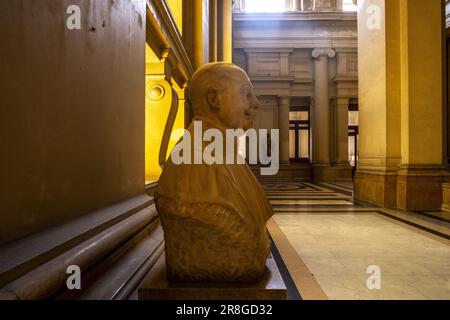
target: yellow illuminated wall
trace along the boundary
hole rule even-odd
[[[166,0],[172,15],[174,19],[180,33],[181,35],[182,33],[182,12],[183,0]]]
[[[161,70],[155,66],[159,60],[147,44],[146,47],[146,61],[147,65],[146,76],[145,101],[145,174],[146,183],[150,183],[158,180],[161,173],[161,168],[158,162],[161,143],[172,101],[172,87],[170,83],[165,80],[163,75],[159,74]],[[184,89],[179,88],[176,83],[172,80],[173,86],[179,98],[179,106],[175,122],[172,131],[166,156],[169,156],[171,151],[176,143],[182,135],[184,127]]]

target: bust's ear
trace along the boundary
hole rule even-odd
[[[211,109],[220,109],[220,102],[219,95],[218,91],[214,89],[209,89],[206,95],[206,97],[207,101]]]

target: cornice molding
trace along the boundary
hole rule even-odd
[[[235,12],[233,15],[233,21],[298,21],[315,21],[313,20],[322,21],[336,20],[345,21],[357,21],[357,12],[338,12],[294,12],[272,13],[241,13]]]
[[[268,82],[275,83],[279,83],[300,84],[312,84],[314,78],[310,77],[301,77],[301,78],[293,76],[270,76],[272,77],[264,76],[251,76],[250,74],[250,80],[254,83],[264,83]]]
[[[250,80],[253,82],[294,82],[295,78],[294,76],[256,76],[250,75]]]
[[[263,38],[244,39],[234,38],[233,43],[233,49],[249,49],[253,51],[260,49],[263,50],[274,52],[274,49],[268,49],[275,47],[279,49],[303,49],[326,48],[333,47],[336,52],[344,51],[347,52],[357,52],[357,37],[353,38],[301,38],[279,39],[272,40]]]
[[[281,48],[270,47],[266,48],[244,48],[244,52],[248,54],[268,53],[284,53],[288,54],[293,52],[295,48]]]

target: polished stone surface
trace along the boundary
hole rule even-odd
[[[324,196],[323,203],[316,198],[321,194],[333,192],[331,189],[315,186],[318,190],[309,207],[297,206],[284,207],[278,193],[274,199],[271,188],[266,190],[274,207],[275,215],[271,223],[277,224],[299,258],[306,266],[309,271],[297,270],[304,273],[310,272],[328,298],[333,300],[348,299],[450,299],[450,244],[447,239],[405,224],[381,214],[378,208],[355,205],[345,212],[341,207],[328,206],[330,195]],[[368,274],[366,269],[372,265],[381,267],[381,288],[372,290],[367,287]],[[330,184],[329,187],[338,187],[345,191],[349,189],[348,183],[334,186]],[[436,230],[448,229],[444,222],[439,222]],[[287,266],[292,256],[284,256],[280,249]],[[431,228],[431,221],[424,221],[423,226]],[[397,217],[405,218],[406,213],[399,213]],[[413,215],[410,221],[419,223]],[[336,196],[345,196],[337,192],[334,192]],[[285,204],[291,204],[290,200],[286,200]],[[301,296],[306,294],[299,289]],[[290,269],[291,274],[298,271]],[[299,195],[306,192],[298,191]]]

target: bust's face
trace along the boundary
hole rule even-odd
[[[221,92],[221,102],[220,111],[218,117],[219,121],[228,129],[236,129],[240,128],[246,130],[252,127],[256,116],[256,110],[259,108],[260,104],[253,91],[253,87],[248,77],[245,72],[238,68],[232,68],[230,71],[232,80],[227,90]]]

